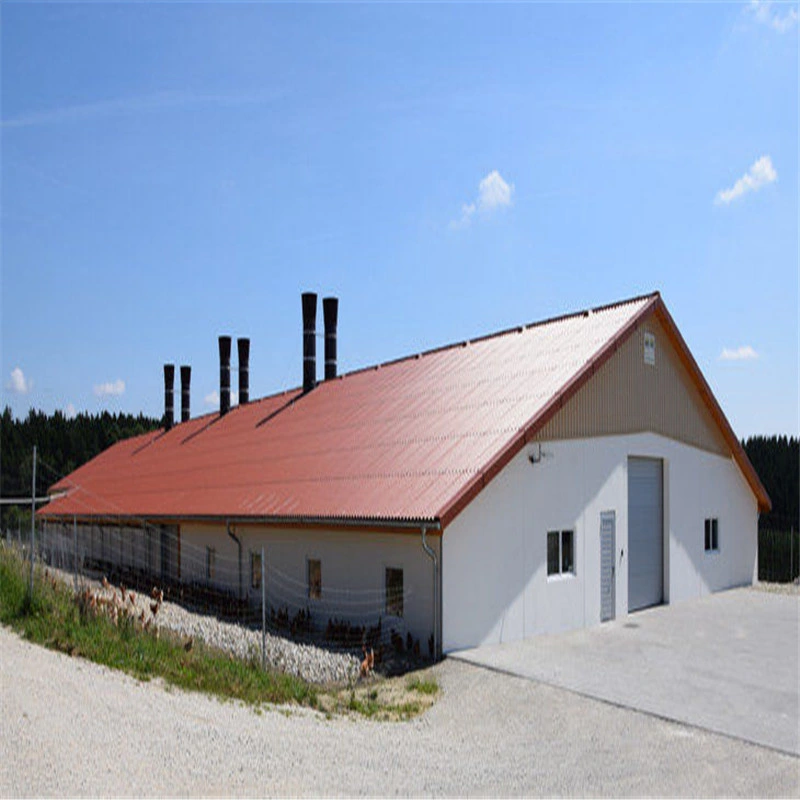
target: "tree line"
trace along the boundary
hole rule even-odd
[[[759,516],[759,527],[763,530],[798,530],[798,515],[800,511],[800,450],[798,438],[783,436],[761,436],[750,437],[742,442],[743,447],[771,498],[773,507],[771,512]]]
[[[119,440],[147,432],[161,426],[162,420],[141,415],[103,412],[96,414],[81,413],[69,419],[59,410],[50,415],[31,409],[24,419],[15,419],[7,406],[0,420],[0,497],[29,497],[31,490],[32,464],[32,448],[35,443],[38,451],[37,496],[41,495],[62,476],[71,472]],[[762,529],[798,529],[800,483],[798,438],[783,436],[753,436],[741,442],[772,500],[773,508],[769,514],[762,514],[759,522]],[[0,513],[4,522],[8,522],[9,509],[3,507]],[[16,522],[17,511],[12,514]]]
[[[32,408],[24,419],[16,419],[7,405],[0,419],[0,497],[30,497],[32,486],[32,448],[37,445],[36,496],[43,496],[50,486],[118,441],[156,429],[161,425],[161,420],[139,415],[103,412],[96,414],[81,413],[68,419],[60,410],[50,415]],[[15,529],[20,519],[29,520],[26,509],[2,506],[0,510],[1,524]]]

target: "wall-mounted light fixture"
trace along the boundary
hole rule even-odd
[[[541,443],[537,443],[535,451],[532,447],[528,452],[528,459],[531,464],[537,464],[546,458],[551,458],[554,454],[551,452],[543,451],[542,448]]]

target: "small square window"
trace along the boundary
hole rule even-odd
[[[548,576],[564,574],[574,574],[575,570],[574,553],[574,531],[570,530],[550,531],[547,535],[547,572]]]
[[[706,518],[704,524],[704,545],[706,553],[707,552],[719,551],[718,518]]]
[[[251,551],[250,555],[251,573],[251,587],[254,589],[261,589],[261,584],[262,568],[261,553],[257,552]]]
[[[385,573],[385,614],[401,617],[403,616],[404,594],[403,570],[398,568],[386,568]]]
[[[215,548],[207,547],[206,550],[206,579],[210,581],[214,579],[215,573]]]
[[[307,571],[308,593],[309,598],[314,599],[320,599],[322,590],[321,569],[321,561],[317,559],[308,559],[307,564]]]
[[[547,533],[547,575],[559,574],[559,531],[552,531]]]

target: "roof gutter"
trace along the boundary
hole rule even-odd
[[[64,517],[70,521],[76,512],[79,519],[105,519],[110,521],[131,519],[155,523],[180,522],[206,522],[210,523],[222,521],[226,524],[268,525],[273,527],[284,526],[293,526],[371,529],[383,532],[399,531],[418,532],[423,525],[430,531],[441,532],[442,526],[438,519],[394,519],[375,517],[337,517],[290,515],[243,515],[235,516],[179,514],[119,513],[89,513],[83,514],[71,510],[62,512],[54,511],[45,515],[54,518]],[[31,502],[29,497],[25,502]]]

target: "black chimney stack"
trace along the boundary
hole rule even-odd
[[[190,418],[190,392],[191,370],[191,366],[185,365],[180,366],[181,394],[181,422],[187,422]]]
[[[325,380],[336,378],[337,372],[337,331],[338,309],[338,298],[334,297],[323,298],[323,310],[325,330]]]
[[[220,377],[220,416],[226,414],[230,409],[230,368],[231,340],[231,336],[219,336]]]
[[[243,405],[249,403],[249,360],[250,342],[249,338],[238,338],[237,341],[239,369],[239,405]]]
[[[169,431],[172,427],[174,423],[174,373],[175,369],[173,364],[164,364],[164,379],[165,401],[165,410],[164,414],[165,430]]]
[[[316,319],[317,297],[316,293],[306,292],[302,294],[303,326],[303,394],[310,391],[316,386]]]

